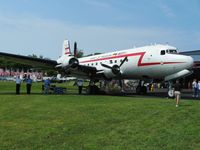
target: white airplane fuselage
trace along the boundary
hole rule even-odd
[[[176,48],[172,46],[166,45],[155,45],[140,47],[119,51],[112,52],[80,58],[77,58],[77,45],[75,41],[74,46],[74,51],[73,56],[70,50],[70,45],[68,40],[64,40],[63,45],[62,52],[62,56],[57,60],[48,60],[12,54],[0,52],[0,56],[7,58],[14,61],[16,60],[24,64],[32,63],[31,65],[35,67],[43,67],[46,69],[53,69],[54,67],[61,73],[65,75],[80,78],[85,78],[96,81],[100,79],[104,79],[108,80],[113,79],[159,79],[163,80],[168,81],[180,78],[188,75],[192,73],[193,59],[192,57],[178,54]]]
[[[193,61],[192,57],[183,55],[176,53],[176,48],[168,45],[153,45],[149,46],[141,47],[131,49],[113,52],[96,55],[80,58],[78,59],[81,66],[82,65],[94,67],[101,72],[103,72],[106,77],[109,78],[114,78],[115,76],[111,71],[110,69],[106,68],[101,65],[102,63],[111,66],[116,65],[120,65],[121,61],[126,57],[128,58],[128,62],[127,60],[120,68],[121,72],[120,78],[133,79],[149,78],[156,79],[163,79],[167,76],[174,74],[186,69],[190,69],[193,65]]]

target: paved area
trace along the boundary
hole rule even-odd
[[[154,92],[152,92],[148,91],[147,95],[150,96],[154,96],[159,97],[168,98],[168,97],[167,93],[168,89],[155,89]],[[181,98],[184,99],[185,99],[200,100],[200,97],[195,98],[191,95],[194,95],[191,93],[193,93],[192,89],[183,89],[181,93]]]

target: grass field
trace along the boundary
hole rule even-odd
[[[38,95],[40,94],[27,95],[1,94],[4,92],[12,92],[13,83],[0,83],[0,88],[1,92],[0,97],[0,149],[50,149],[54,150],[57,149],[78,150],[82,149],[89,150],[111,150],[139,149],[150,150],[159,150],[163,149],[168,150],[200,150],[200,101],[185,100],[181,101],[180,107],[176,108],[174,100],[136,96],[128,97],[112,96],[56,95]],[[33,90],[40,92],[41,84],[35,84]]]
[[[15,94],[16,87],[15,82],[10,82],[0,81],[0,94],[10,93],[11,94]],[[43,82],[41,82],[35,83],[35,82],[32,84],[32,88],[31,93],[38,94],[40,94],[42,91],[42,86]],[[73,86],[74,82],[67,82],[65,83],[53,83],[50,85],[55,85],[61,87],[69,87],[70,89],[74,89],[76,92],[77,86]],[[21,85],[21,92],[22,94],[26,94],[26,84],[24,81]],[[76,93],[78,93],[77,91]]]

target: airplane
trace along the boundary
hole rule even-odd
[[[117,51],[85,57],[77,58],[77,42],[74,43],[74,50],[73,55],[71,51],[69,40],[64,40],[63,45],[62,52],[62,56],[56,60],[51,60],[36,58],[25,56],[0,52],[0,57],[4,57],[13,61],[16,61],[24,64],[28,64],[34,67],[38,67],[46,69],[55,69],[69,76],[80,78],[88,79],[93,82],[96,82],[102,79],[104,80],[119,79],[133,79],[144,80],[153,79],[158,80],[169,81],[177,79],[191,74],[194,61],[192,57],[184,55],[178,53],[177,48],[169,45],[158,44],[140,47],[125,50]],[[142,93],[146,93],[146,87],[139,84],[136,90],[138,94]]]

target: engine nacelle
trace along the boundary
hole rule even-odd
[[[57,64],[56,68],[62,67],[60,68],[71,68],[69,67],[73,68],[76,68],[79,64],[79,63],[78,59],[73,57],[74,56],[68,56],[64,55],[57,60],[58,66]]]
[[[109,79],[114,78],[118,75],[114,74],[112,70],[110,69],[106,69],[108,68],[104,69],[104,73],[105,77]]]
[[[78,67],[79,63],[78,59],[76,58],[71,58],[69,61],[69,66],[70,64],[71,68],[75,68]]]

